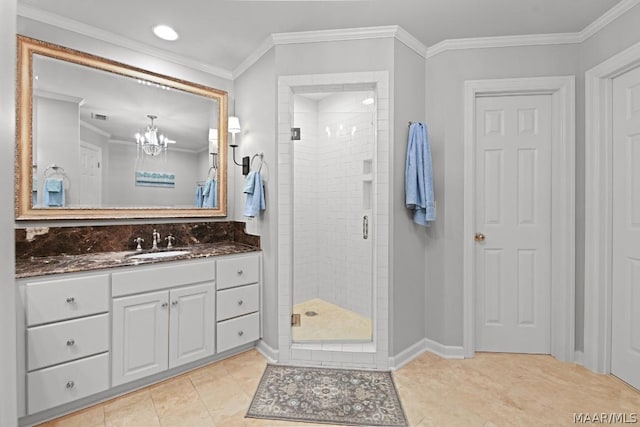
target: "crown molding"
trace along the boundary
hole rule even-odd
[[[85,24],[75,20],[71,19],[21,3],[17,6],[17,15],[29,19],[87,36],[98,40],[129,49],[136,52],[148,55],[180,65],[230,80],[233,78],[231,71],[195,60],[181,55],[170,53],[162,49],[156,48],[147,44],[135,41],[123,36]]]
[[[80,106],[86,102],[84,98],[74,96],[45,90],[41,89],[35,89],[33,92],[35,96],[40,98],[44,98],[76,104]]]
[[[579,33],[558,33],[556,34],[541,34],[529,35],[507,36],[488,37],[472,38],[447,39],[429,47],[427,50],[426,58],[430,58],[440,53],[451,50],[474,49],[504,47],[547,45],[572,44],[581,43]]]
[[[277,33],[271,34],[275,45],[293,44],[323,42],[341,41],[369,39],[395,37],[398,26],[394,25],[390,26],[366,27],[357,28],[343,29],[308,31],[281,33]]]
[[[233,81],[237,78],[250,68],[254,64],[264,55],[272,48],[276,45],[275,44],[272,36],[270,35],[263,41],[259,47],[255,50],[233,71],[232,75]]]
[[[629,10],[639,4],[640,0],[622,0],[579,32],[569,33],[542,34],[472,38],[447,39],[428,47],[427,51],[426,58],[430,58],[442,52],[453,50],[506,47],[546,45],[573,44],[578,44],[583,42],[600,31],[616,19],[624,14]]]
[[[580,41],[583,42],[601,30],[616,19],[623,15],[629,10],[639,4],[640,4],[640,0],[622,0],[611,8],[606,12],[595,20],[581,31],[579,32]]]
[[[274,46],[279,45],[312,43],[371,39],[388,38],[395,38],[413,50],[425,59],[427,52],[427,47],[400,26],[395,25],[389,26],[365,27],[358,28],[279,33],[271,34],[239,67],[234,70],[233,75],[234,79],[238,77],[254,64],[263,55]]]
[[[427,55],[428,48],[421,42],[402,27],[396,25],[396,32],[395,37],[401,42],[424,58],[426,59]]]

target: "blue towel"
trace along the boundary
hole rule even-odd
[[[264,189],[261,176],[259,172],[250,172],[247,178],[248,181],[250,175],[254,182],[250,185],[245,185],[245,190],[247,196],[243,215],[247,217],[254,217],[258,216],[261,210],[265,210],[266,206],[264,193]],[[249,187],[250,192],[246,191]]]
[[[64,187],[62,179],[49,178],[45,180],[43,191],[43,205],[46,207],[61,207],[65,206],[65,194]]]
[[[420,225],[427,226],[436,219],[435,203],[433,187],[432,159],[428,135],[427,126],[421,122],[417,122],[410,125],[405,174],[406,207],[413,210],[413,218],[414,222]]]
[[[256,172],[254,171],[250,171],[245,179],[245,183],[243,191],[246,194],[252,194],[254,190],[255,182],[255,176]]]
[[[204,185],[203,194],[203,198],[202,207],[212,208],[217,206],[217,180],[213,179],[207,179]]]
[[[203,207],[202,206],[203,200],[203,187],[202,185],[198,185],[196,186],[195,197],[195,206],[199,208]]]

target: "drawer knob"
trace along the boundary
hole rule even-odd
[[[174,300],[173,302],[172,300],[172,306],[174,306],[178,305],[178,300]]]
[[[71,339],[67,340],[66,344],[67,346],[71,346],[75,345],[75,341],[74,339]]]
[[[161,307],[164,308],[168,307],[168,303],[166,302],[165,302],[161,304]]]
[[[67,297],[66,300],[66,302],[70,304],[75,303],[75,297]]]
[[[238,305],[242,305],[243,304],[243,300],[242,299],[238,301]]]
[[[238,336],[243,336],[244,332],[243,331],[239,331],[238,334]]]
[[[241,269],[240,268],[237,272],[238,275],[242,275],[243,274],[243,270]]]
[[[66,384],[66,388],[69,389],[70,389],[74,388],[75,384],[74,381],[68,381]]]

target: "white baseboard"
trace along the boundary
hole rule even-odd
[[[279,351],[271,347],[267,344],[261,339],[256,344],[256,349],[266,358],[269,363],[277,363],[279,359]]]
[[[464,359],[464,351],[462,346],[452,346],[444,345],[430,339],[424,338],[395,356],[389,358],[389,368],[392,370],[397,370],[419,356],[426,351],[428,351],[446,359]]]
[[[584,366],[584,352],[582,351],[576,350],[574,353],[574,362],[579,365]]]
[[[444,345],[435,341],[426,338],[424,339],[425,345],[425,350],[435,354],[443,358],[448,359],[464,359],[464,350],[462,346],[454,346]]]
[[[400,369],[403,366],[419,356],[425,351],[425,338],[412,345],[395,356],[389,357],[389,369],[394,370]]]

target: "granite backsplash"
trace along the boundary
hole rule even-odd
[[[166,247],[165,237],[171,234],[176,238],[172,246],[181,247],[204,243],[212,243],[230,241],[260,248],[260,237],[246,234],[244,222],[224,221],[222,222],[207,222],[164,224],[109,225],[104,226],[54,227],[29,227],[16,229],[16,259],[62,255],[77,255],[94,253],[132,250],[136,248],[135,238],[140,237],[144,239],[142,245],[144,249],[150,249],[152,245],[152,233],[155,228],[161,235],[160,247]]]

